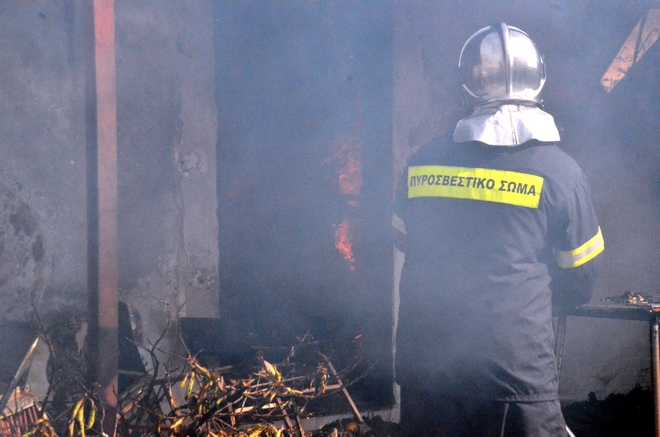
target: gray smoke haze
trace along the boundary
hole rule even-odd
[[[376,357],[386,357],[391,340],[392,254],[389,225],[394,175],[402,169],[410,152],[453,126],[463,113],[455,68],[462,43],[477,30],[500,19],[527,32],[545,56],[549,76],[544,93],[545,106],[561,127],[562,147],[577,160],[589,178],[606,243],[604,270],[595,300],[629,291],[655,297],[660,286],[658,132],[660,128],[659,47],[656,43],[609,94],[598,83],[633,28],[650,8],[660,8],[659,2],[537,1],[404,2],[214,1],[205,10],[176,1],[130,1],[116,1],[120,224],[120,277],[122,295],[153,322],[180,302],[182,288],[220,291],[220,312],[243,332],[252,332],[260,342],[286,343],[309,329],[336,348],[360,334],[371,339],[366,351]],[[47,302],[73,301],[85,306],[85,160],[80,13],[74,1],[59,2],[0,2],[2,44],[0,157],[5,165],[0,171],[0,184],[11,190],[35,212],[43,235]],[[649,383],[647,329],[643,322],[569,319],[561,391],[564,398],[583,399],[590,390],[602,395]],[[216,177],[219,271],[207,267],[213,256],[189,250],[185,229],[207,226],[208,218],[189,206],[185,184],[203,186],[203,177]],[[186,135],[199,130],[191,120],[214,117],[217,109],[217,155],[204,162],[204,154],[182,153],[198,145]],[[202,66],[215,81],[205,96],[213,95],[216,108],[196,106],[205,92],[190,97],[190,79]],[[360,191],[343,191],[339,179],[349,166],[351,156],[361,164]],[[335,233],[343,222],[350,223],[353,263],[336,248]],[[385,358],[379,371],[386,376],[390,365]]]

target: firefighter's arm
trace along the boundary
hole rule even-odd
[[[553,307],[558,308],[571,308],[589,302],[595,290],[595,284],[600,268],[601,260],[599,256],[590,261],[577,267],[571,268],[562,268],[556,267],[551,273],[552,281],[550,285],[553,293]]]
[[[591,190],[584,174],[580,171],[570,189],[564,192],[562,206],[559,210],[558,223],[561,223],[554,246],[555,263],[551,268],[553,299],[556,306],[567,308],[588,302],[593,295],[600,264],[600,255],[604,249],[604,241],[591,198]]]
[[[604,241],[599,226],[595,235],[577,248],[572,250],[556,250],[556,264],[551,272],[552,281],[551,286],[553,293],[554,306],[566,308],[587,303],[593,295],[597,276],[600,269],[600,259],[599,255],[604,249]]]

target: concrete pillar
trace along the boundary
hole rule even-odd
[[[177,37],[177,51],[188,59],[181,65],[182,97],[180,120],[180,137],[175,138],[174,157],[180,187],[182,216],[180,251],[178,255],[178,276],[180,289],[185,296],[185,315],[191,317],[218,317],[219,284],[218,275],[218,239],[216,175],[217,112],[215,105],[215,70],[213,38],[213,1],[187,1],[181,29]]]

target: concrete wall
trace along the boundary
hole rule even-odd
[[[0,65],[0,143],[0,188],[0,294],[3,303],[0,320],[26,319],[32,308],[29,295],[33,295],[43,303],[42,310],[46,311],[84,298],[85,280],[85,171],[82,74],[78,34],[71,2],[34,2],[3,2],[0,6]]]
[[[164,330],[166,321],[178,313],[183,316],[212,317],[218,314],[218,274],[216,174],[215,170],[216,116],[214,93],[213,2],[150,1],[146,2],[120,1],[116,6],[117,48],[120,272],[121,298],[128,302],[134,316],[139,315],[144,340],[153,339]]]
[[[120,1],[115,2],[118,106],[120,297],[129,303],[143,341],[154,340],[177,311],[186,316],[216,316],[218,305],[218,275],[216,174],[215,169],[216,124],[213,35],[214,14],[212,1]],[[0,297],[3,302],[0,321],[29,319],[34,300],[43,314],[64,310],[80,315],[86,306],[86,192],[83,66],[81,51],[81,9],[77,1],[35,1],[0,3],[0,94],[0,162]]]
[[[594,302],[610,296],[619,296],[628,291],[658,298],[656,290],[660,281],[659,222],[658,169],[657,127],[656,70],[651,50],[647,60],[635,67],[638,77],[632,74],[610,94],[606,94],[599,82],[613,58],[646,9],[640,4],[605,5],[598,2],[508,2],[414,2],[397,3],[394,14],[394,171],[402,171],[407,156],[435,135],[454,127],[463,114],[455,69],[462,45],[472,33],[499,20],[527,31],[545,55],[549,75],[544,96],[547,110],[556,117],[563,139],[561,146],[578,161],[591,182],[594,200],[605,238],[604,270]],[[590,390],[600,398],[611,392],[627,392],[637,384],[649,386],[648,325],[643,322],[569,318],[560,389],[563,400],[584,399]]]

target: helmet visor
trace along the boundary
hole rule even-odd
[[[460,67],[460,71],[464,85],[471,94],[481,100],[490,100],[506,95],[506,71],[504,63],[502,41],[497,33],[484,33],[476,35],[473,41],[465,47]]]
[[[542,60],[533,42],[524,34],[513,29],[510,29],[510,48],[509,53],[511,57],[511,67],[512,99],[531,100],[537,97],[545,81],[545,71]]]
[[[502,101],[523,101],[538,102],[540,93],[545,81],[545,68],[542,58],[534,44],[527,34],[517,28],[502,23],[477,31],[464,45],[459,58],[459,69],[463,87],[472,98],[474,103],[479,104]]]

